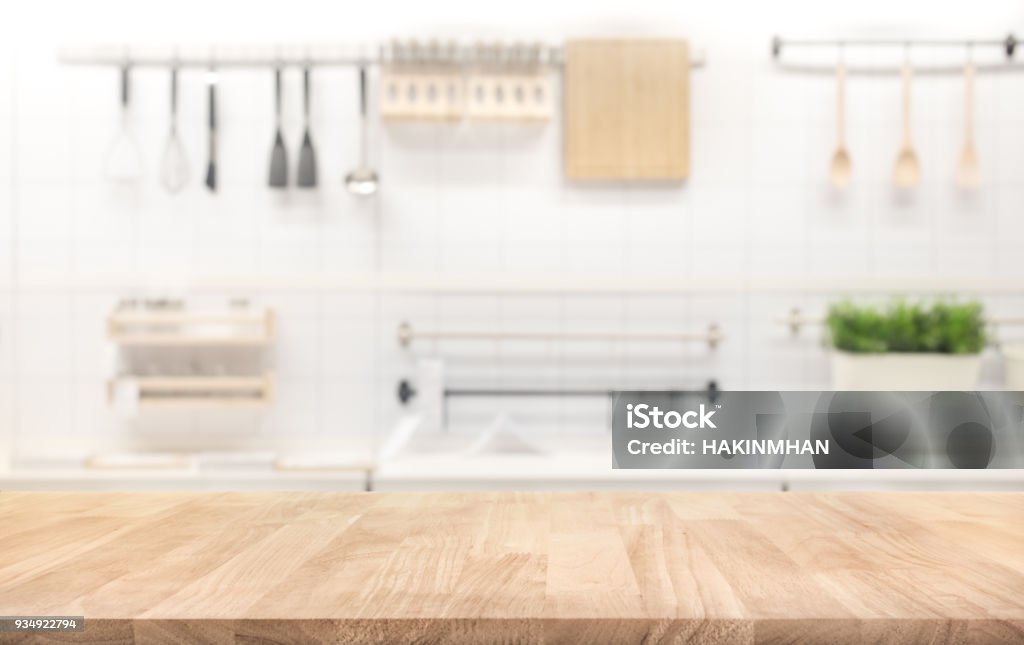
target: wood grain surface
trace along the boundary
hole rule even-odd
[[[330,493],[193,494],[189,493],[0,493],[0,615],[85,615],[87,631],[46,637],[0,634],[4,642],[183,643],[399,642],[438,643],[1024,643],[1024,493],[488,493],[484,494]]]

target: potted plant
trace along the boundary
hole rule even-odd
[[[896,300],[883,309],[846,302],[837,303],[830,308],[826,321],[833,349],[832,364],[833,389],[841,390],[974,390],[981,366],[980,354],[986,342],[982,305],[976,302],[962,304],[939,301],[927,305]]]

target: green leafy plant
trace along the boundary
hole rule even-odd
[[[896,300],[883,309],[870,306],[860,306],[848,301],[837,303],[830,307],[826,322],[833,346],[841,350],[858,353],[917,352],[960,354],[978,353],[983,349],[986,339],[982,305],[976,301],[963,304],[937,301],[929,305]]]

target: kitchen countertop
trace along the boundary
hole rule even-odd
[[[348,642],[657,642],[768,643],[800,638],[817,642],[1022,643],[1024,633],[1024,493],[249,493],[5,493],[0,496],[0,615],[85,615],[88,626],[80,641],[235,642],[236,638]]]

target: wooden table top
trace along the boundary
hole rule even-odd
[[[426,642],[786,642],[794,637],[831,642],[1024,642],[1024,494],[1006,493],[408,493],[0,493],[0,615],[85,615],[88,628],[81,640],[234,642],[236,636],[343,642],[399,642],[419,638]]]

